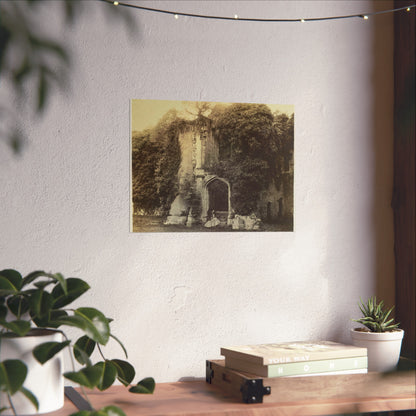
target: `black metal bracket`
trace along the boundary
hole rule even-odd
[[[210,361],[208,360],[206,360],[206,382],[210,384],[212,384],[212,379],[214,376],[214,370],[212,369],[212,365]]]
[[[271,395],[271,386],[263,387],[263,379],[251,379],[245,381],[241,386],[240,390],[242,394],[242,398],[244,403],[263,403],[263,395]]]
[[[91,406],[74,388],[70,386],[65,386],[64,388],[65,396],[76,406],[78,410],[82,411],[85,410],[89,411],[93,410]]]

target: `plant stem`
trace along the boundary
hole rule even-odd
[[[106,361],[106,359],[101,349],[99,344],[97,342],[97,347],[100,354],[103,360]]]
[[[22,299],[20,296],[18,310],[18,316],[17,314],[18,321],[20,319],[21,315],[21,309]]]
[[[14,415],[17,416],[17,413],[15,408],[11,399],[11,397],[9,393],[7,393],[7,395],[9,403]]]
[[[75,367],[75,363],[74,358],[71,352],[71,345],[69,344],[68,346],[69,350],[69,354],[71,362],[72,369],[75,373],[76,370]],[[83,386],[81,384],[80,387],[82,393],[89,405],[91,409],[94,409],[87,395]],[[66,341],[68,341],[69,340],[65,333],[62,331],[58,331],[62,334]]]

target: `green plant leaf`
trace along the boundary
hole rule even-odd
[[[22,287],[23,287],[31,283],[40,277],[47,277],[48,273],[47,273],[43,271],[34,271],[25,276],[23,280]]]
[[[151,394],[154,392],[155,386],[155,382],[153,378],[149,377],[144,379],[140,381],[134,386],[129,389],[129,392],[133,393],[144,394]]]
[[[49,85],[47,75],[47,73],[44,66],[39,67],[38,82],[38,94],[37,111],[40,112],[45,108],[46,104],[46,100],[48,96],[49,90]]]
[[[97,416],[126,416],[122,409],[116,406],[114,406],[110,405],[112,406],[107,406],[101,409],[97,412]]]
[[[0,321],[0,325],[19,336],[25,336],[30,330],[31,326],[29,321],[21,320],[15,320],[13,321]]]
[[[68,372],[64,373],[64,377],[82,386],[88,387],[88,388],[92,389],[97,386],[100,381],[101,377],[101,370],[97,367],[93,366],[91,367],[87,367],[75,372]]]
[[[27,367],[22,361],[13,359],[14,360],[6,360],[0,363],[0,391],[4,391],[7,392],[11,395],[15,394],[18,390],[22,387],[27,375]]]
[[[7,296],[12,294],[16,294],[20,291],[13,285],[14,284],[8,280],[5,276],[0,275],[0,296]]]
[[[110,329],[107,318],[101,312],[94,308],[82,307],[84,308],[79,308],[74,311],[75,316],[81,317],[88,323],[87,327],[85,331],[88,336],[95,341],[100,344],[104,345],[108,342],[110,333]]]
[[[79,411],[75,413],[73,413],[69,416],[91,416],[93,415],[95,411],[85,410],[81,410],[83,411]]]
[[[19,317],[29,311],[29,305],[27,299],[23,296],[19,294],[19,295],[10,296],[7,300],[7,305],[10,311],[17,317]]]
[[[101,391],[108,389],[114,382],[116,378],[117,374],[117,370],[115,366],[116,365],[113,365],[111,361],[106,360],[106,361],[96,363],[94,366],[95,367],[99,369],[101,373],[100,379],[97,385],[97,388]]]
[[[359,306],[362,316],[362,317],[356,320],[354,318],[353,321],[360,323],[368,328],[371,332],[384,332],[393,330],[398,328],[399,324],[394,323],[394,319],[388,319],[394,307],[393,307],[386,311],[383,309],[384,305],[384,300],[377,303],[377,299],[375,296],[371,296],[365,304],[361,298]]]
[[[87,326],[88,326],[88,322],[86,320],[79,316],[72,316],[66,315],[68,316],[62,316],[55,320],[50,322],[50,325],[53,325],[53,327],[58,327],[62,325],[65,325],[75,327],[80,329],[86,332]]]
[[[30,314],[34,322],[39,326],[48,326],[50,318],[50,314],[53,302],[53,298],[48,292],[41,290],[36,290],[29,299]]]
[[[4,304],[0,304],[0,322],[4,320],[5,320],[6,317],[8,313],[8,309]]]
[[[22,282],[23,280],[21,274],[17,271],[13,269],[5,269],[1,271],[0,272],[0,276],[3,277],[9,281],[16,289],[16,290],[20,290],[22,286]]]
[[[89,358],[92,354],[95,348],[96,344],[92,339],[85,335],[78,339],[74,345],[73,350],[75,359],[81,364],[91,365]]]
[[[69,340],[62,342],[47,342],[40,344],[34,348],[32,352],[37,361],[43,364],[52,358],[64,348],[71,343]]]
[[[46,277],[50,279],[49,281],[43,280],[35,283],[35,286],[39,288],[43,288],[50,284],[55,283],[53,282],[58,282],[65,293],[67,292],[67,281],[61,273],[48,273],[44,271],[35,271],[27,275],[23,280],[23,286],[27,285],[27,284],[31,283],[40,277]]]
[[[60,328],[58,327],[62,324],[58,322],[59,319],[63,317],[68,316],[68,314],[66,311],[62,310],[51,310],[50,317],[50,321],[48,322],[48,326],[52,328]]]
[[[122,409],[116,406],[107,406],[103,408],[98,410],[83,410],[72,414],[69,416],[126,416]]]
[[[13,81],[18,89],[19,88],[20,88],[25,77],[32,71],[33,67],[27,56],[25,56],[25,58],[22,62],[20,66],[13,71]]]
[[[57,56],[67,64],[69,64],[69,56],[65,49],[58,43],[50,39],[37,37],[32,34],[30,38],[31,43],[37,48],[41,49],[45,49],[49,50],[53,54]]]
[[[77,361],[80,362],[82,361],[82,364],[88,366],[88,367],[92,366],[92,363],[89,356],[83,351],[81,350],[77,350],[77,348],[75,345],[72,350],[77,351],[77,357],[78,357]],[[74,354],[75,356],[75,351]]]
[[[61,308],[71,303],[78,298],[90,288],[90,287],[86,282],[81,279],[77,278],[66,278],[67,292],[64,291],[61,285],[57,285],[52,291],[51,294],[54,299],[53,306],[54,310],[55,309]]]
[[[105,345],[109,338],[109,326],[104,314],[93,308],[80,308],[75,310],[73,316],[64,316],[52,322],[52,324],[57,326],[66,325],[76,327],[84,331],[87,336],[99,344]]]
[[[31,391],[26,388],[22,386],[19,391],[27,398],[30,400],[36,409],[37,410],[39,410],[39,405],[38,401],[36,397]]]
[[[34,286],[37,288],[42,290],[46,288],[46,287],[51,285],[55,283],[53,280],[45,280],[43,281],[39,281],[34,283]]]
[[[135,376],[135,370],[133,366],[131,364],[126,361],[117,359],[110,360],[115,366],[117,370],[117,378],[123,385],[128,386],[133,380]]]
[[[52,275],[52,278],[56,280],[61,286],[65,294],[67,293],[67,281],[61,273],[56,273]]]

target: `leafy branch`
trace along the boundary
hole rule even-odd
[[[49,273],[42,271],[35,271],[24,277],[16,270],[6,269],[0,272],[0,347],[2,340],[12,337],[23,337],[38,330],[49,329],[60,332],[64,335],[65,340],[60,342],[56,341],[42,343],[36,346],[32,352],[36,360],[43,365],[64,349],[68,347],[73,365],[73,370],[63,374],[64,377],[84,387],[92,389],[106,390],[117,380],[133,393],[152,393],[155,387],[154,378],[146,378],[131,386],[136,374],[135,369],[127,360],[127,351],[121,341],[111,333],[110,326],[111,320],[100,311],[91,307],[67,308],[71,304],[91,288],[84,280],[72,277],[66,279],[61,273]],[[39,406],[37,399],[24,385],[28,370],[26,365],[22,360],[6,359],[0,363],[0,391],[5,392],[10,402],[10,406],[15,414],[12,399],[14,393],[21,392],[29,399],[37,410]],[[102,348],[108,343],[111,337],[121,346],[126,359],[106,359]],[[62,328],[73,327],[79,329],[83,334],[74,342],[68,339]],[[112,406],[100,411],[102,415],[109,414],[125,415],[121,409]],[[90,358],[96,348],[102,359],[93,364]],[[95,415],[95,410],[89,412],[83,411],[82,416]],[[79,363],[81,369],[75,370],[74,359]]]
[[[67,87],[72,68],[70,55],[64,44],[45,32],[45,25],[41,22],[45,19],[43,6],[47,6],[48,9],[58,7],[63,18],[66,26],[73,25],[85,7],[85,2],[70,0],[51,1],[45,0],[23,0],[19,1],[0,1],[0,76],[1,82],[0,87],[10,86],[12,101],[26,102],[29,91],[36,91],[36,96],[32,106],[35,115],[40,116],[44,114],[54,89]],[[21,127],[21,113],[31,115],[28,111],[21,111],[10,105],[5,100],[0,107],[0,120],[3,128],[0,132],[0,139],[5,140],[13,151],[18,154],[27,138]],[[128,10],[114,7],[109,4],[102,8],[112,18],[123,18],[131,32],[135,32],[135,25]]]

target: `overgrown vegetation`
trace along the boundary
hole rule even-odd
[[[282,178],[285,163],[287,164],[293,155],[293,118],[280,113],[273,115],[268,107],[263,104],[234,104],[217,113],[214,124],[216,137],[219,143],[220,151],[220,158],[216,171],[218,175],[229,179],[232,189],[232,205],[236,212],[246,215],[257,211],[257,205],[261,192],[266,189],[271,182],[275,182]]]
[[[177,175],[181,160],[180,149],[178,139],[179,133],[186,123],[185,121],[177,116],[176,112],[172,111],[166,114],[153,129],[142,132],[134,132],[132,138],[132,178],[133,200],[135,210],[143,214],[162,214],[168,211],[171,203],[178,191]]]
[[[132,165],[133,199],[135,212],[143,214],[166,214],[172,201],[179,191],[178,176],[181,155],[178,138],[181,131],[198,122],[201,116],[207,115],[211,122],[215,138],[219,146],[219,161],[210,168],[210,173],[229,180],[231,188],[231,204],[236,213],[247,215],[257,211],[260,194],[272,184],[278,187],[285,186],[290,193],[293,186],[293,171],[289,173],[293,159],[293,133],[294,117],[281,113],[272,114],[268,106],[261,104],[232,104],[228,106],[220,105],[199,107],[193,121],[185,120],[177,112],[172,110],[165,115],[153,129],[142,132],[134,132],[132,138]],[[181,185],[180,192],[197,214],[200,203],[199,197],[195,191],[193,178],[186,178]]]

